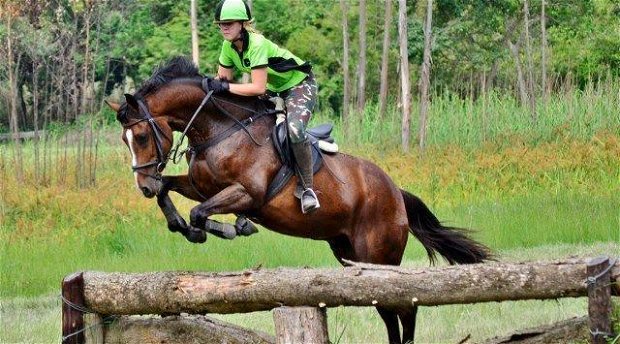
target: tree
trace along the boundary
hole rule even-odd
[[[345,127],[348,120],[349,120],[350,98],[350,83],[349,60],[349,39],[348,16],[348,9],[347,0],[340,0],[340,3],[342,15],[342,29],[343,49],[342,72],[344,76],[342,115],[343,122],[345,122]]]
[[[426,144],[427,123],[429,104],[430,68],[431,62],[431,56],[432,34],[431,30],[432,26],[432,16],[433,4],[432,0],[427,0],[426,13],[426,17],[424,29],[424,45],[423,62],[421,66],[419,89],[420,93],[420,106],[419,129],[419,144],[420,150],[423,154]]]
[[[535,105],[536,104],[534,88],[534,82],[533,61],[531,44],[530,33],[529,26],[530,28],[530,17],[528,0],[524,0],[523,8],[524,16],[524,28],[525,40],[527,65],[527,80],[528,102],[532,118],[535,122],[536,118],[536,114]]]
[[[13,17],[19,16],[19,9],[16,5],[8,4],[3,4],[5,7],[3,11],[6,18],[6,31],[7,70],[9,86],[9,92],[10,114],[9,119],[10,129],[13,135],[14,147],[15,167],[16,177],[18,181],[23,181],[24,177],[23,172],[23,161],[22,152],[19,135],[20,130],[19,128],[17,104],[18,102],[18,89],[16,73],[20,68],[21,53],[16,57],[14,56],[15,52],[13,32]]]
[[[360,113],[363,113],[366,102],[365,94],[366,84],[366,62],[367,64],[366,55],[367,38],[366,17],[366,0],[360,0],[359,5],[359,49],[358,72],[358,80],[357,103],[357,108]]]
[[[401,129],[402,147],[403,151],[408,152],[409,148],[410,118],[410,108],[411,98],[409,78],[408,42],[407,37],[407,9],[406,0],[399,0],[399,18],[398,25],[400,53],[401,79],[402,108],[403,112]]]
[[[386,0],[385,3],[384,24],[383,29],[383,44],[381,62],[380,87],[379,100],[379,117],[383,118],[385,113],[386,107],[388,88],[388,77],[389,69],[388,71],[389,63],[388,65],[390,42],[390,29],[393,18],[392,17],[392,0]]]
[[[542,97],[543,101],[546,101],[547,91],[547,53],[548,45],[546,29],[546,15],[545,10],[546,4],[546,0],[542,0],[541,5],[541,67],[541,81]]]
[[[196,1],[198,0],[191,0],[190,8],[191,26],[192,48],[192,54],[193,62],[199,67],[199,52],[198,29],[197,20]]]

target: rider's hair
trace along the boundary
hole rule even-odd
[[[251,21],[246,21],[244,22],[243,23],[243,28],[247,31],[251,33],[259,34],[263,34],[255,28],[254,29],[253,22]]]

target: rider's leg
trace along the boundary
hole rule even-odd
[[[313,179],[311,147],[305,132],[306,127],[311,117],[315,102],[317,90],[316,84],[312,75],[310,75],[299,85],[288,91],[285,99],[287,111],[289,135],[291,142],[291,147],[296,161],[299,168],[299,175],[303,189],[301,200],[302,213],[309,213],[319,208],[320,206],[317,196],[313,189]]]
[[[320,206],[318,199],[313,189],[313,175],[311,147],[308,140],[306,139],[300,142],[292,142],[291,147],[299,168],[299,173],[303,190],[304,190],[301,197],[301,208],[303,213],[309,213],[319,208]]]

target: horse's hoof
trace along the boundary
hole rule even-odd
[[[236,221],[235,226],[237,236],[238,235],[245,236],[249,236],[253,234],[258,232],[258,230],[256,226],[244,216],[239,216]]]
[[[207,238],[206,232],[202,230],[194,228],[190,228],[188,231],[186,236],[187,240],[193,243],[202,243],[206,242]]]
[[[168,223],[168,227],[169,231],[174,232],[179,232],[183,233],[184,231],[188,230],[188,226],[184,219],[181,217],[177,217],[176,222],[174,222]]]
[[[234,239],[237,235],[236,229],[233,225],[212,220],[207,220],[205,224],[205,230],[210,233],[218,237],[229,240]]]

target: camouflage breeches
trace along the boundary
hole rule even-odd
[[[306,127],[311,118],[313,109],[315,107],[318,88],[314,77],[311,73],[302,83],[289,90],[282,92],[281,96],[284,100],[286,105],[289,137],[292,143],[296,143],[303,142],[306,138]]]

